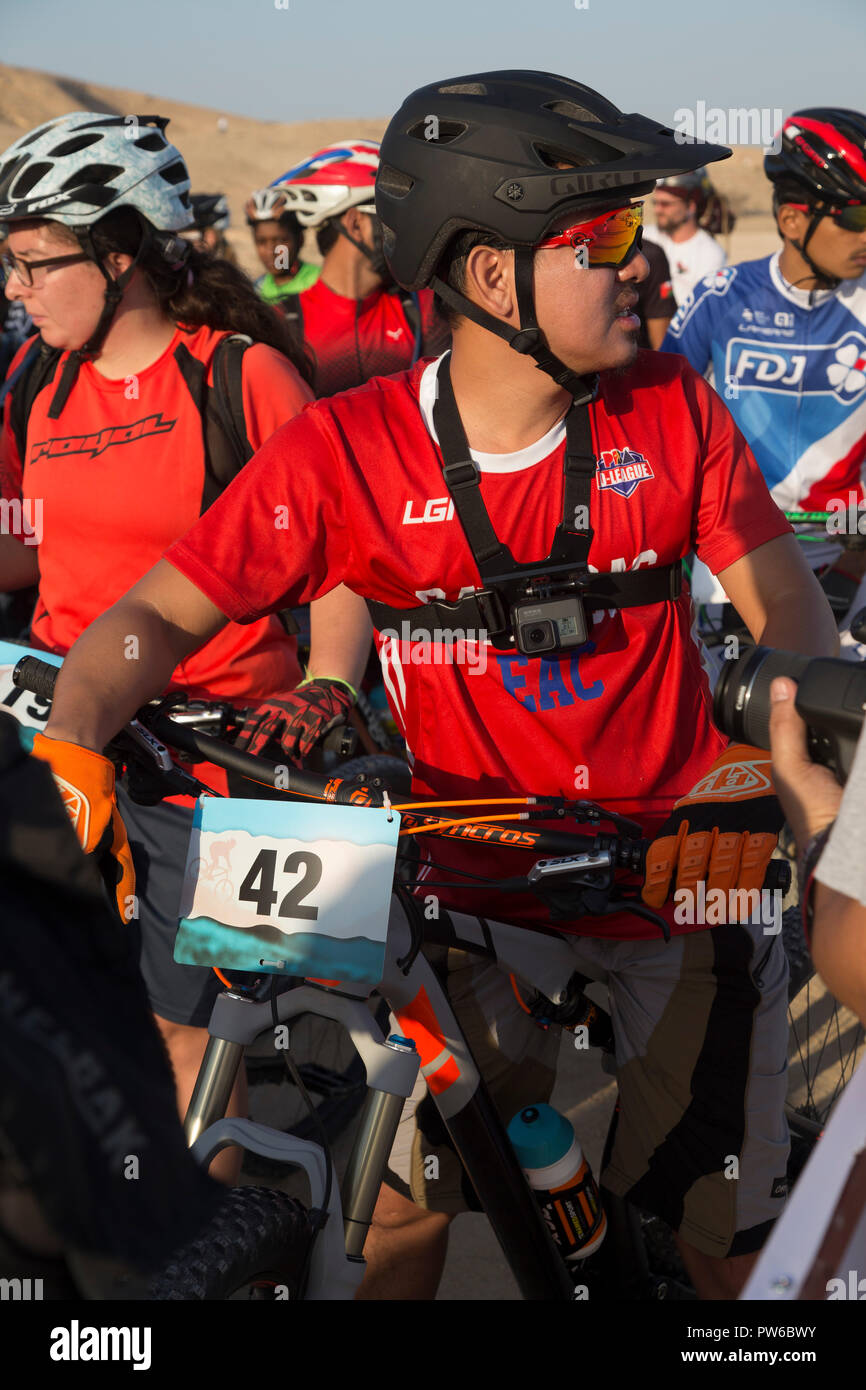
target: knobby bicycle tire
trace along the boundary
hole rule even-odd
[[[311,1235],[309,1211],[297,1200],[280,1191],[267,1188],[243,1187],[230,1190],[220,1210],[195,1240],[181,1249],[149,1282],[149,1298],[156,1301],[208,1301],[229,1299],[247,1286],[284,1286],[291,1300],[299,1295],[298,1282]]]

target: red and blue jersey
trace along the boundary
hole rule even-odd
[[[866,475],[866,276],[843,282],[833,291],[808,292],[787,284],[780,271],[778,253],[765,259],[724,268],[702,280],[679,309],[662,343],[662,351],[682,353],[700,374],[712,367],[712,380],[750,446],[777,504],[787,510],[826,510],[830,499],[863,498]]]

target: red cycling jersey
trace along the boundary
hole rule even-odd
[[[377,636],[389,700],[414,756],[413,790],[441,796],[489,796],[540,793],[597,801],[640,822],[646,835],[653,835],[677,798],[689,791],[727,743],[711,720],[711,694],[691,628],[690,600],[686,589],[676,601],[595,614],[587,644],[567,655],[539,659],[474,644],[456,649],[453,664],[441,649],[395,636]],[[231,488],[166,556],[226,613],[239,622],[320,596],[342,582],[361,595],[401,608],[438,595],[452,601],[480,585],[480,576],[445,487],[432,422],[436,364],[420,363],[412,370],[315,404],[276,433]],[[681,357],[641,352],[629,373],[602,375],[599,397],[589,409],[598,467],[591,508],[591,566],[602,572],[671,564],[695,549],[715,573],[789,529],[727,409]],[[472,454],[480,468],[482,494],[495,529],[520,563],[547,556],[562,510],[564,421],[518,454]],[[456,887],[434,889],[445,906],[529,925],[548,921],[546,907],[534,898]],[[519,873],[513,852],[442,839],[428,842],[435,865],[426,876],[442,881],[442,864],[488,877]],[[584,918],[561,929],[626,939],[651,937],[658,929],[628,913],[601,919]],[[289,502],[292,527],[274,539],[273,498]]]
[[[67,355],[61,357],[53,380],[35,398],[27,426],[26,458],[22,467],[7,411],[0,447],[0,491],[5,499],[23,498],[25,515],[38,518],[39,595],[32,627],[32,645],[64,654],[85,628],[158,562],[167,546],[191,526],[201,512],[205,469],[202,417],[172,355],[179,343],[209,367],[222,333],[203,327],[196,330],[178,329],[159,358],[135,376],[119,379],[104,378],[91,363],[84,363],[59,420],[50,419],[47,413]],[[231,624],[182,663],[174,673],[172,685],[197,696],[227,698],[245,704],[294,687],[300,678],[296,646],[276,617],[264,617],[250,627]],[[256,343],[243,356],[243,399],[248,436],[255,448],[311,399],[311,392],[288,361],[272,348]],[[27,343],[13,363],[13,370],[29,347]]]
[[[327,396],[362,384],[372,377],[399,372],[411,365],[415,342],[415,330],[407,318],[401,299],[402,290],[381,286],[362,299],[356,300],[336,293],[320,279],[299,296],[305,344],[312,349],[315,360],[315,391],[318,396]],[[432,291],[423,289],[419,294],[421,340],[420,355],[434,355],[444,350],[450,338],[448,326],[435,310]]]

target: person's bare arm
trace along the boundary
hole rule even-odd
[[[857,1014],[862,1023],[866,1026],[866,906],[816,880],[813,890],[813,930],[811,951],[816,970],[834,996]]]
[[[356,688],[363,676],[369,654],[372,631],[372,623],[364,600],[342,584],[310,605],[311,639],[308,673],[312,677],[329,677],[343,679]]]
[[[0,592],[14,591],[37,584],[39,579],[37,546],[28,546],[11,534],[0,534]]]
[[[113,735],[150,699],[164,691],[177,664],[223,628],[228,620],[212,602],[173,566],[163,559],[114,605],[91,624],[71,648],[58,679],[51,716],[45,730],[46,736],[68,741],[100,752]]]
[[[756,643],[778,649],[818,656],[836,656],[840,648],[835,619],[826,598],[792,534],[778,537],[755,549],[722,571],[717,576],[731,602],[747,626]]]

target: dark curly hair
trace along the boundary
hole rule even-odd
[[[167,263],[156,243],[147,247],[137,265],[149,283],[163,312],[176,324],[191,327],[206,326],[215,330],[248,335],[255,343],[264,343],[284,355],[308,384],[312,385],[312,370],[310,360],[282,314],[260,299],[250,278],[238,267],[198,245],[189,242],[187,257],[181,267]],[[127,207],[107,215],[89,230],[93,249],[101,258],[115,252],[135,256],[140,246],[143,230],[140,215]],[[81,244],[73,229],[53,221],[50,225],[55,239],[68,243]]]

